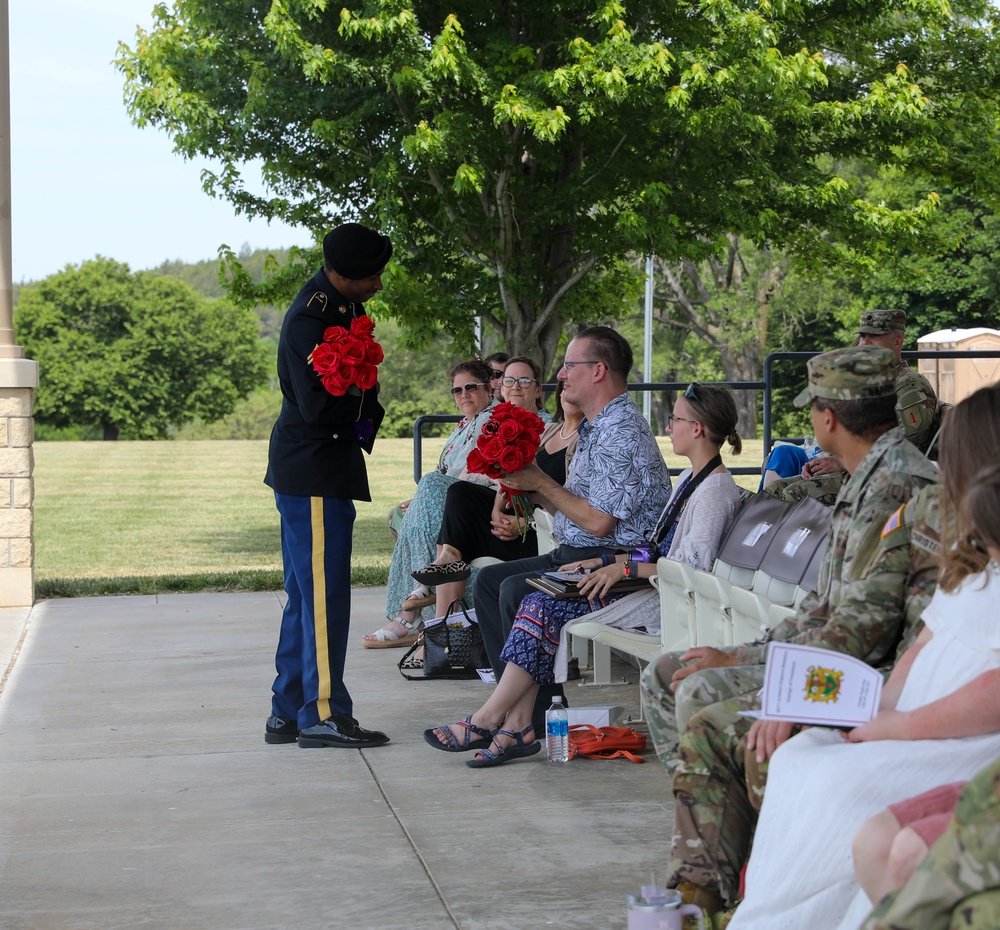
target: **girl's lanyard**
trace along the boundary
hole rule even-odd
[[[707,478],[709,474],[722,464],[721,455],[717,454],[694,476],[689,475],[681,485],[666,506],[653,532],[652,547],[656,548],[670,533],[671,538],[681,511],[687,500],[700,484]]]

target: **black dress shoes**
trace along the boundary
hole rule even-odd
[[[389,742],[389,737],[385,733],[363,729],[355,718],[342,714],[335,714],[313,726],[298,731],[298,745],[302,748],[328,747],[341,748],[368,748],[382,745]]]
[[[267,720],[265,730],[265,742],[271,744],[292,743],[296,742],[298,735],[297,722],[272,714]]]

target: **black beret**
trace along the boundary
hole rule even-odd
[[[347,279],[362,279],[380,271],[385,266],[392,254],[393,248],[390,239],[358,223],[346,223],[327,233],[323,241],[324,260],[326,265]]]

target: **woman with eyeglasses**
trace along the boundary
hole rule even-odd
[[[410,572],[433,559],[448,487],[461,480],[487,484],[488,479],[481,475],[469,475],[466,470],[467,455],[474,448],[483,426],[489,420],[494,400],[489,389],[490,373],[488,366],[480,358],[458,363],[451,371],[452,397],[463,418],[446,441],[436,470],[423,476],[412,499],[400,505],[403,515],[390,565],[386,614],[388,623],[376,632],[363,636],[362,645],[367,648],[389,648],[409,645],[417,639],[413,628],[420,622],[422,609],[435,601],[423,586],[414,590]]]
[[[724,386],[693,383],[675,403],[668,427],[674,452],[688,458],[692,466],[682,472],[649,542],[648,561],[638,561],[632,551],[561,565],[562,570],[588,573],[578,584],[581,597],[560,599],[538,592],[524,597],[500,657],[506,664],[496,689],[481,708],[461,722],[424,731],[424,740],[437,749],[449,752],[476,751],[468,766],[490,767],[539,752],[542,744],[535,737],[532,716],[538,686],[555,684],[566,679],[565,644],[560,648],[564,627],[578,617],[633,629],[641,626],[651,633],[659,629],[659,596],[654,588],[625,595],[609,595],[611,586],[626,577],[652,578],[658,556],[683,561],[701,570],[710,570],[727,525],[740,503],[740,492],[719,454],[724,441],[738,455],[743,445],[736,429],[738,415],[734,395]]]
[[[463,595],[474,579],[477,570],[469,564],[475,559],[487,557],[508,561],[537,555],[537,536],[532,528],[522,540],[522,528],[509,507],[506,495],[490,491],[479,486],[460,482],[449,488],[434,562],[412,573],[416,580],[436,590],[435,616],[443,616],[452,600]],[[542,434],[535,463],[559,484],[563,484],[578,440],[578,431],[584,415],[576,405],[562,399],[562,382],[558,382],[555,398],[555,415]],[[504,374],[504,400],[533,411],[541,403],[540,368],[532,359],[515,356],[506,363]]]
[[[550,415],[542,409],[543,395],[540,366],[533,360],[525,356],[514,356],[504,363],[500,383],[502,400],[534,412],[547,421],[551,419]]]

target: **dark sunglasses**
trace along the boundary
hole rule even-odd
[[[504,373],[501,370],[491,369],[491,380],[495,380],[503,377]]]
[[[699,401],[698,396],[696,392],[695,383],[690,383],[683,393],[683,397]]]
[[[451,387],[451,393],[453,396],[457,396],[464,392],[465,393],[474,393],[479,387],[486,387],[486,385],[478,382],[471,382],[461,386]]]

